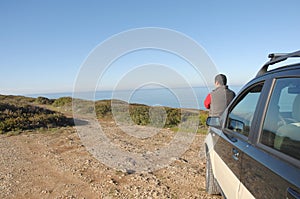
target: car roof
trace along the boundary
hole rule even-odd
[[[299,65],[300,63],[284,66],[280,66],[279,68],[268,71],[268,67],[271,65],[284,61],[291,58],[300,58],[300,50],[290,53],[273,53],[268,55],[270,56],[267,56],[271,59],[263,65],[257,74],[256,77],[258,77],[270,72],[273,72],[281,70],[289,70],[293,68],[293,69],[299,67]]]
[[[296,64],[287,65],[283,66],[278,66],[280,67],[267,71],[265,74],[267,75],[268,74],[280,72],[284,71],[299,70],[300,68],[300,63],[296,63]]]

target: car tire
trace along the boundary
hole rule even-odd
[[[211,195],[215,195],[220,194],[220,189],[216,180],[213,174],[211,163],[210,157],[208,153],[206,156],[206,192]]]

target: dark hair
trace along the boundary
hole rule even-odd
[[[226,85],[227,83],[227,79],[225,75],[223,74],[218,74],[215,78],[215,82],[217,82],[221,85]]]

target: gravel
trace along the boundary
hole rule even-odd
[[[71,198],[79,198],[83,199],[92,198],[197,198],[222,198],[219,196],[210,196],[205,193],[205,163],[204,158],[198,155],[203,153],[203,143],[205,135],[197,134],[188,149],[179,157],[174,157],[170,163],[159,169],[137,172],[129,169],[127,171],[105,165],[91,154],[87,149],[78,135],[75,128],[65,127],[46,132],[25,132],[17,136],[0,135],[0,198]],[[138,138],[127,134],[113,122],[109,121],[101,121],[101,125],[106,135],[114,144],[122,149],[132,153],[143,153],[152,152],[162,147],[168,142],[173,139],[175,133],[170,130],[164,129],[150,137],[144,138]],[[144,131],[149,131],[154,130],[149,127],[142,127]]]

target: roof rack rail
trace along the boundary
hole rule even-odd
[[[273,53],[268,55],[268,56],[270,59],[270,61],[269,61],[262,66],[260,70],[257,74],[256,77],[260,76],[266,73],[268,69],[269,66],[285,60],[289,58],[296,57],[300,57],[300,50],[290,53]]]

